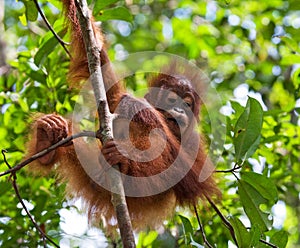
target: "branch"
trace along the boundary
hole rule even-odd
[[[213,248],[213,247],[208,241],[206,237],[205,232],[203,226],[201,222],[201,220],[198,213],[196,206],[194,204],[193,208],[194,206],[194,211],[196,215],[196,216],[199,226],[202,236],[204,243],[205,244],[208,246],[206,247]]]
[[[77,10],[77,14],[79,21],[83,37],[87,55],[91,82],[93,87],[95,98],[98,108],[98,114],[100,121],[100,126],[97,132],[97,138],[99,138],[103,144],[108,140],[113,138],[112,131],[112,115],[109,111],[102,74],[101,67],[100,53],[103,44],[98,44],[93,30],[89,11],[86,0],[76,0],[75,2]],[[122,239],[123,247],[128,248],[135,247],[134,239],[131,222],[126,202],[123,184],[119,170],[119,165],[115,165],[110,168],[107,174],[111,189],[112,203],[114,207],[118,221],[118,225]]]
[[[11,168],[10,167],[7,162],[5,156],[3,157],[5,158],[4,162],[8,165],[10,169],[4,172],[0,173],[0,177],[5,175],[14,173],[22,168],[31,162],[43,156],[59,147],[64,145],[70,142],[74,139],[82,137],[96,137],[96,134],[93,132],[87,131],[83,131],[85,132],[78,133],[70,136],[56,143],[48,148],[45,149],[40,152],[37,153],[32,156],[24,161]],[[5,150],[2,150],[2,154],[4,155]]]
[[[219,173],[233,173],[242,168],[242,166],[237,166],[239,167],[235,167],[231,169],[225,170],[217,170],[214,172]]]
[[[237,240],[236,239],[234,230],[231,224],[221,212],[215,204],[211,199],[210,197],[206,196],[205,196],[218,215],[221,219],[224,225],[228,228],[233,239],[236,245],[238,246]]]
[[[37,0],[33,0],[35,4],[38,11],[45,23],[48,28],[52,33],[58,41],[69,56],[71,57],[71,55],[69,51],[68,50],[65,45],[68,45],[68,43],[67,43],[61,39],[59,35],[57,34],[48,21],[46,17],[40,7]]]
[[[273,248],[277,248],[279,247],[275,245],[262,239],[258,240],[262,243],[263,243]]]
[[[226,170],[217,170],[214,172],[219,173],[233,173],[242,168],[242,165],[238,165],[237,162],[233,167],[233,168]]]
[[[47,246],[45,242],[46,239],[52,244],[56,247],[60,248],[59,247],[59,245],[58,245],[49,237],[45,234],[41,228],[36,222],[33,217],[30,213],[25,204],[19,192],[18,186],[16,180],[17,180],[16,171],[12,171],[11,173],[11,177],[10,177],[13,187],[18,199],[26,213],[35,227],[40,233],[42,236],[44,247],[46,248]],[[11,169],[11,167],[7,161],[5,154],[7,152],[4,150],[2,150],[2,154],[4,159],[5,164]]]

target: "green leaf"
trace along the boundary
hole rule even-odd
[[[134,19],[133,18],[131,14],[127,8],[121,7],[116,7],[114,8],[108,9],[100,11],[101,12],[96,13],[95,17],[97,21],[118,20],[122,20],[130,22]]]
[[[157,239],[152,243],[152,247],[154,248],[169,247],[176,247],[178,246],[177,239],[171,234],[169,230],[166,231],[158,235]]]
[[[264,116],[271,116],[276,117],[281,114],[285,113],[285,111],[281,109],[272,109],[264,112]]]
[[[282,231],[279,231],[273,234],[270,240],[270,244],[271,243],[279,247],[279,248],[283,248],[287,246],[286,245],[288,241],[288,233],[286,231],[280,230]]]
[[[19,15],[19,19],[21,23],[23,26],[27,26],[27,22],[26,15],[24,14],[20,16]]]
[[[300,68],[298,68],[293,72],[292,77],[292,81],[295,88],[295,89],[299,89],[300,83]]]
[[[264,139],[263,142],[264,143],[270,143],[281,140],[284,140],[286,137],[282,135],[275,135]]]
[[[47,58],[49,54],[53,52],[55,47],[57,46],[58,42],[57,38],[53,36],[45,42],[39,49],[34,58],[34,63],[38,66],[40,66],[41,62],[42,64],[45,58],[46,59]],[[65,29],[57,33],[61,37],[65,34],[67,30]]]
[[[238,247],[251,247],[250,244],[250,234],[247,230],[243,224],[239,219],[234,217],[230,217],[229,220],[234,230],[234,232],[238,245]]]
[[[144,238],[143,243],[143,247],[147,247],[151,245],[157,237],[158,235],[159,234],[155,231],[150,231]]]
[[[19,98],[18,101],[18,102],[20,106],[23,111],[23,112],[27,113],[29,110],[29,109],[26,99]]]
[[[13,190],[11,183],[9,181],[5,180],[6,181],[0,181],[0,194],[1,196],[5,194],[7,191],[12,190]]]
[[[1,127],[0,125],[0,140],[5,138],[7,135],[7,129],[5,127]],[[3,148],[2,146],[1,148]]]
[[[288,55],[284,55],[281,61],[280,61],[282,65],[291,65],[300,63],[300,55],[298,54],[290,54]]]
[[[40,194],[38,198],[37,197],[36,202],[34,210],[33,210],[35,215],[38,215],[39,214],[46,209],[47,197],[45,194]]]
[[[13,126],[14,132],[14,133],[19,134],[20,134],[27,128],[26,123],[22,122],[18,122]]]
[[[275,203],[278,199],[278,194],[277,189],[273,181],[265,176],[257,173],[251,172],[241,172],[241,176],[242,180],[246,182],[256,189],[259,192],[261,196],[268,200],[271,204],[275,204]]]
[[[179,216],[182,222],[184,233],[186,236],[189,232],[190,233],[192,234],[193,232],[193,228],[191,223],[189,219],[184,216],[180,215]]]
[[[97,14],[98,12],[102,10],[106,7],[119,1],[117,0],[108,0],[104,1],[95,1],[95,4],[93,10],[93,15]]]
[[[230,101],[231,106],[235,112],[236,115],[240,115],[243,111],[244,109],[242,105],[241,107],[241,104],[235,101]]]
[[[292,52],[299,52],[299,48],[298,43],[295,39],[293,39],[287,36],[279,36],[279,37],[287,46],[288,47],[290,48]]]
[[[37,20],[38,15],[38,11],[36,7],[34,2],[32,1],[25,1],[23,0],[24,6],[25,4],[26,12],[25,12],[27,20],[33,22]]]
[[[259,102],[253,98],[249,97],[247,104],[244,111],[239,118],[234,129],[234,139],[233,141],[235,149],[235,156],[237,161],[244,160],[251,156],[256,150],[259,143],[262,126],[263,118],[263,111],[261,106]]]
[[[239,180],[238,183],[238,189],[242,205],[252,225],[252,226],[256,224],[258,225],[261,232],[269,230],[268,229],[268,227],[270,227],[272,223],[272,221],[268,219],[268,214],[263,212],[259,208],[261,204],[266,204],[268,201],[250,184],[243,180]]]
[[[250,231],[247,230],[247,229],[239,219],[235,217],[230,217],[229,220],[231,224],[233,227],[236,239],[239,247],[254,247],[259,243],[260,235],[260,231],[257,224],[256,226],[256,224],[251,227]]]
[[[32,70],[28,73],[27,74],[28,76],[35,81],[41,82],[42,83],[46,83],[46,76],[41,70],[37,71],[34,71]]]
[[[259,241],[261,237],[261,232],[259,227],[258,224],[253,224],[250,230],[250,247],[256,247],[259,242]]]
[[[244,159],[246,159],[250,157],[254,154],[258,147],[260,143],[261,139],[261,135],[260,134],[257,138],[252,144],[249,148]]]

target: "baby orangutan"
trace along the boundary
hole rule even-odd
[[[122,175],[128,208],[134,229],[138,230],[145,227],[157,227],[174,212],[175,206],[193,206],[200,200],[219,193],[212,176],[213,166],[206,155],[204,143],[194,129],[199,119],[200,98],[194,87],[199,84],[197,75],[177,75],[173,65],[168,71],[154,76],[149,83],[149,92],[141,99],[134,98],[125,92],[113,72],[105,49],[103,47],[101,55],[102,72],[110,110],[115,113],[117,117],[113,122],[113,129],[114,139],[105,143],[100,152],[90,150],[83,140],[75,139],[73,143],[57,149],[40,158],[31,165],[31,170],[47,174],[55,164],[55,169],[62,181],[66,183],[66,191],[70,197],[82,199],[87,207],[90,222],[98,224],[101,219],[108,229],[114,226],[113,220],[115,216],[113,207],[111,203],[109,188],[105,187],[105,168],[110,165],[119,164]],[[71,134],[72,122],[56,114],[49,114],[40,117],[35,120],[33,137],[28,146],[30,155],[42,150]],[[69,78],[72,83],[89,77],[87,60],[73,0],[63,0],[67,15],[72,25],[72,42],[73,54],[70,66],[70,74]],[[80,161],[92,161],[91,166],[100,168],[101,173],[95,179]],[[94,31],[102,44],[103,39],[100,31],[94,27]]]

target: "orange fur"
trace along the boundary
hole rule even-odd
[[[130,139],[138,150],[146,151],[151,146],[157,147],[161,141],[155,134],[153,140],[149,141],[149,135],[153,129],[162,129],[166,136],[166,144],[160,155],[147,162],[139,162],[129,159],[123,159],[120,168],[124,174],[135,177],[146,177],[157,175],[170,167],[176,160],[177,166],[164,177],[150,180],[148,184],[140,185],[124,180],[125,194],[130,186],[138,191],[150,192],[153,187],[163,188],[166,182],[174,179],[188,169],[188,173],[174,186],[158,194],[144,197],[126,197],[127,202],[134,229],[139,230],[147,226],[154,228],[162,224],[163,220],[171,216],[174,211],[176,205],[187,205],[196,204],[199,199],[219,193],[218,190],[210,174],[204,181],[199,181],[199,175],[205,171],[212,172],[212,164],[207,158],[204,145],[200,140],[199,149],[195,151],[196,142],[194,138],[198,135],[193,130],[194,124],[191,124],[192,131],[187,134],[188,146],[179,154],[181,140],[173,133],[171,124],[166,121],[164,114],[159,111],[145,100],[139,100],[126,94],[119,82],[115,84],[116,77],[113,73],[106,51],[101,50],[101,63],[108,64],[103,71],[104,82],[107,90],[107,97],[111,111],[116,112],[120,118],[129,119],[132,113],[136,113],[136,109],[144,108],[133,117],[130,126]],[[83,168],[78,158],[82,161],[91,161],[91,166],[99,167],[98,158],[99,151],[89,146],[82,140],[76,139],[73,145],[58,148],[52,161],[46,164],[36,161],[30,166],[29,170],[46,174],[50,172],[55,164],[55,170],[61,181],[66,183],[66,192],[69,197],[84,199],[90,222],[97,225],[102,220],[108,233],[113,233],[115,226],[114,220],[115,216],[114,210],[110,200],[110,192],[94,182]],[[73,83],[89,77],[86,55],[76,14],[74,0],[63,0],[64,6],[72,28],[72,56],[69,78]],[[37,151],[41,137],[36,137],[37,128],[48,128],[49,124],[42,123],[37,126],[38,120],[33,127],[34,131],[33,136],[28,145],[30,156]],[[191,160],[189,155],[196,151],[196,157],[190,168],[186,168]],[[98,38],[103,44],[103,37],[99,29],[93,27]],[[51,123],[62,125],[56,115],[52,115]],[[196,100],[194,114],[198,114],[200,101]],[[161,76],[160,74],[150,85],[160,87],[157,82]],[[176,87],[181,85],[175,79],[174,83]],[[75,150],[74,145],[81,148],[79,152]],[[53,136],[57,135],[57,131],[53,131]],[[166,87],[171,87],[167,83]]]
[[[76,15],[76,8],[74,0],[62,0],[64,7],[65,11],[65,15],[70,23],[71,31],[71,52],[72,56],[69,71],[68,80],[74,87],[78,87],[78,83],[89,78],[90,75],[88,65],[87,59],[87,55],[80,27],[79,22]],[[100,28],[96,26],[94,22],[92,22],[93,29],[96,39],[99,43],[99,45],[103,48],[100,54],[101,63],[102,67],[102,72],[109,105],[111,111],[114,112],[114,109],[121,97],[125,90],[120,83],[118,83],[116,78],[112,70],[108,56],[106,50],[104,49],[105,43],[102,33]]]

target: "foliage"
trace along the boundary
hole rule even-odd
[[[238,247],[270,247],[259,240],[265,240],[279,247],[298,247],[300,243],[299,228],[300,219],[299,196],[300,183],[299,114],[300,59],[299,36],[300,21],[297,0],[285,1],[201,1],[180,0],[168,1],[102,1],[96,0],[94,13],[97,20],[102,21],[110,47],[109,54],[112,59],[119,59],[122,55],[142,51],[158,51],[176,54],[190,60],[205,70],[211,79],[210,84],[216,88],[224,103],[219,113],[226,118],[226,131],[225,144],[220,147],[217,135],[211,134],[207,113],[203,110],[203,129],[212,147],[218,147],[212,152],[221,155],[216,165],[220,172],[216,173],[223,196],[217,206],[233,227]],[[72,112],[78,94],[66,84],[69,57],[40,18],[32,0],[15,1],[5,0],[5,12],[0,29],[1,33],[0,42],[6,45],[5,57],[0,57],[0,104],[1,108],[0,123],[0,148],[8,151],[7,158],[10,165],[15,165],[23,158],[31,114],[37,112],[55,112],[65,115]],[[21,195],[38,224],[46,228],[46,232],[58,243],[68,241],[70,246],[79,246],[75,238],[64,234],[62,209],[76,207],[64,199],[62,186],[53,177],[41,178],[33,177],[23,170],[17,173],[17,181]],[[0,177],[0,247],[35,247],[42,244],[38,233],[22,210],[7,177]],[[178,214],[168,221],[160,231],[140,232],[137,247],[202,247],[204,243],[195,214],[185,209],[179,209]],[[211,207],[199,203],[198,210],[207,240],[219,247],[234,246],[234,241],[221,219]],[[61,13],[61,3],[57,0],[40,0],[39,4],[55,31],[65,40],[69,38]],[[141,74],[131,78],[127,83],[131,90],[142,89],[146,76]],[[0,172],[8,168],[0,157]],[[81,233],[81,238],[86,239],[87,233]]]

